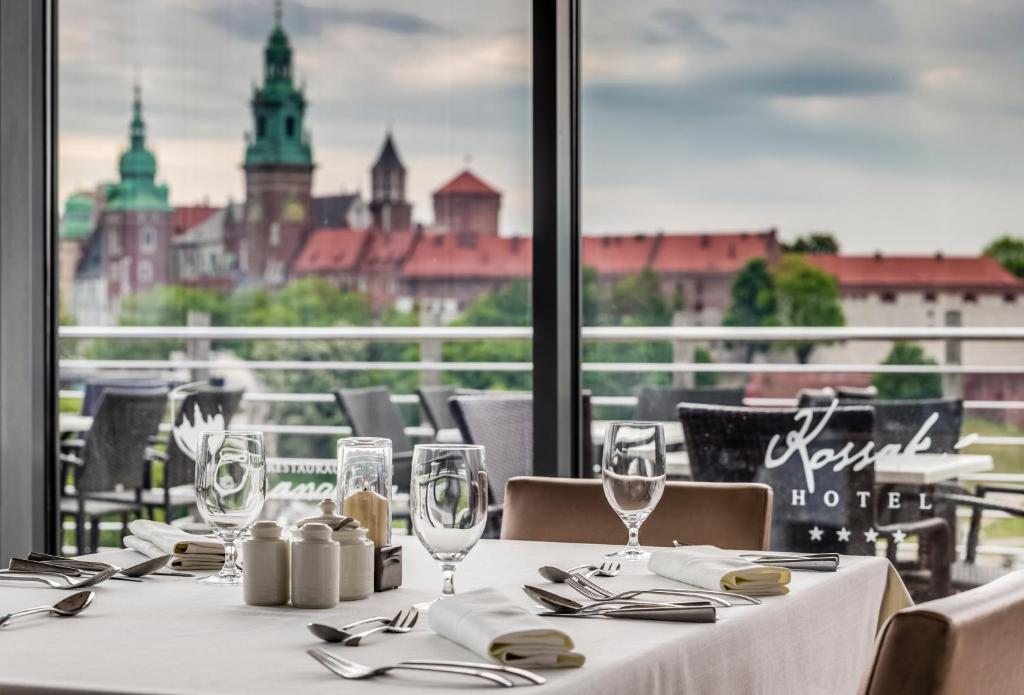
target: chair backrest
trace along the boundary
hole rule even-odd
[[[143,486],[145,451],[151,436],[156,434],[165,412],[168,393],[166,389],[107,389],[100,402],[82,452],[82,466],[76,478],[76,487],[83,492],[108,491],[120,485],[127,489],[138,489]]]
[[[891,693],[926,693],[930,695],[1011,695],[1024,691],[1024,661],[1021,657],[1021,636],[1024,623],[1024,571],[1017,571],[975,589],[908,608],[893,615],[883,628],[877,640],[874,660],[862,683],[860,695],[887,695]]]
[[[529,475],[533,469],[533,400],[530,394],[478,394],[453,396],[450,400],[453,414],[458,424],[464,442],[484,445],[492,503],[503,504],[505,495],[505,486],[508,480],[516,476]]]
[[[142,390],[149,391],[155,389],[165,389],[169,386],[166,381],[153,379],[111,378],[95,378],[87,381],[84,388],[84,393],[81,408],[81,414],[94,417],[104,394],[107,390],[116,389],[124,391],[129,390]]]
[[[840,552],[852,554],[874,553],[874,544],[868,542],[865,533],[874,527],[874,505],[863,501],[860,492],[874,493],[874,466],[868,466],[856,471],[856,465],[848,465],[837,471],[832,457],[848,447],[852,456],[872,441],[874,433],[874,412],[869,406],[838,407],[828,417],[828,409],[761,409],[681,404],[679,410],[694,480],[713,482],[751,481],[770,485],[775,493],[775,506],[772,519],[772,548],[790,551]],[[804,422],[796,417],[799,412],[811,413],[814,430],[826,415],[829,420],[805,446],[808,460],[823,457],[824,463],[809,473],[800,449],[787,446],[787,433],[800,430]],[[771,467],[765,464],[770,451],[774,460]]]
[[[931,441],[927,451],[933,453],[953,453],[960,438],[963,420],[963,401],[959,399],[917,399],[913,400],[874,400],[869,403],[875,410],[875,434],[876,448],[889,444],[898,444],[904,448],[913,438],[932,414],[938,414],[938,418],[930,428],[927,434]]]
[[[352,428],[354,436],[386,437],[392,441],[392,450],[395,455],[412,451],[411,441],[405,432],[405,426],[397,407],[391,400],[391,393],[384,386],[358,389],[340,389],[335,392],[335,398],[343,414]]]
[[[457,388],[449,386],[420,386],[416,391],[423,411],[434,430],[451,429],[457,428],[457,424],[452,414],[448,403],[449,399],[457,393]]]
[[[174,427],[187,423],[195,427],[197,416],[203,420],[208,420],[218,414],[223,415],[224,427],[228,426],[238,409],[244,393],[244,389],[209,386],[204,386],[197,392],[188,394],[181,402],[181,406],[175,414]],[[164,471],[166,487],[171,487],[193,483],[195,478],[195,460],[178,446],[177,441],[172,433],[168,438],[167,451],[167,464]]]
[[[676,405],[682,402],[734,406],[743,406],[745,389],[741,387],[716,388],[664,388],[644,387],[639,394],[634,416],[636,420],[659,421],[670,421],[676,419]]]
[[[660,503],[640,528],[640,542],[646,546],[671,546],[673,540],[693,544],[710,544],[725,548],[763,550],[768,548],[772,509],[772,490],[765,485],[667,482]],[[576,480],[539,477],[516,477],[507,482],[501,539],[583,543],[624,544],[627,538],[626,526],[608,504],[601,480]]]

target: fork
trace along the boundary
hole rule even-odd
[[[605,576],[609,577],[616,576],[621,572],[621,564],[617,562],[602,562],[601,565],[585,564],[568,569],[567,572],[571,574],[576,573],[584,573],[587,578],[595,576]]]
[[[738,593],[701,589],[686,590],[680,589],[652,589],[628,591],[615,594],[585,577],[577,574],[565,583],[588,598],[598,599],[611,598],[630,598],[644,594],[649,594],[673,596],[689,596],[700,597],[726,607],[733,605],[721,597],[738,598],[746,601],[753,605],[762,603],[758,599]],[[585,590],[591,592],[584,594]]]
[[[357,680],[371,678],[387,673],[393,670],[409,670],[459,674],[484,679],[502,687],[514,687],[512,681],[495,673],[465,667],[403,663],[375,668],[368,667],[331,654],[319,648],[314,648],[306,651],[310,656],[334,674],[346,679]]]
[[[51,588],[60,589],[74,589],[83,588],[95,585],[108,579],[116,573],[116,568],[110,567],[95,574],[72,581],[72,579],[62,574],[47,574],[47,576],[35,576],[28,572],[0,569],[0,580],[23,581],[31,581],[48,584]]]
[[[380,632],[395,632],[400,633],[409,632],[416,623],[418,619],[419,611],[415,608],[411,608],[400,611],[391,621],[384,625],[372,628],[362,632],[351,635],[342,642],[343,645],[355,647],[359,645],[362,639],[370,635]]]

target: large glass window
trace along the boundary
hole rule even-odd
[[[822,434],[837,451],[847,442],[884,448],[867,479],[824,476],[815,491],[806,475],[787,478],[764,464],[769,438],[747,450],[738,432],[755,432],[757,417],[736,430],[721,426],[722,443],[701,438],[705,450],[670,453],[670,473],[707,480],[758,479],[776,485],[776,547],[873,552],[895,547],[899,559],[929,571],[941,541],[900,531],[899,522],[942,516],[958,547],[952,582],[979,568],[1020,565],[1024,527],[1016,520],[985,513],[979,539],[970,532],[972,507],[941,502],[948,489],[1019,500],[1015,493],[978,490],[996,478],[1008,488],[1023,484],[1019,344],[1002,340],[956,339],[963,328],[1019,327],[1024,319],[1017,298],[1024,289],[1017,185],[1024,171],[1021,95],[1012,89],[1024,52],[1014,32],[1022,13],[1014,3],[851,3],[594,1],[582,2],[581,198],[584,322],[587,327],[637,326],[633,342],[592,338],[584,344],[584,385],[593,391],[596,419],[634,416],[671,422],[681,448],[677,402],[796,408],[800,405],[874,405],[873,432],[836,412]],[[927,479],[896,473],[897,457],[916,451],[959,461],[958,470]],[[739,458],[755,461],[742,473],[729,469]]]
[[[459,340],[456,329],[471,326],[527,328],[530,324],[531,238],[529,7],[526,3],[375,1],[202,3],[63,0],[59,12],[59,152],[62,429],[68,441],[102,417],[93,395],[109,388],[201,382],[209,388],[243,393],[229,425],[264,430],[272,463],[270,514],[298,518],[293,504],[316,502],[334,483],[334,441],[345,433],[391,436],[397,451],[456,427],[446,407],[447,389],[529,390],[531,347],[528,337]],[[343,413],[336,400],[337,389],[385,388],[384,405],[400,413],[400,428],[390,433],[380,413]],[[162,451],[179,402],[172,398],[158,431],[141,433]],[[421,387],[437,395],[441,413],[425,412],[416,394]],[[452,327],[454,335],[419,339],[417,328]],[[165,470],[158,454],[146,484],[161,487]],[[114,518],[104,518],[102,544],[116,544]],[[161,330],[159,339],[144,339],[124,331],[141,326]],[[260,327],[276,329],[256,340],[241,330]],[[209,329],[201,339],[186,339],[187,327]],[[331,328],[311,339],[301,334],[308,328]],[[66,542],[75,545],[68,518]],[[368,338],[358,329],[379,328]]]

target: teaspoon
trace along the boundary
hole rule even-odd
[[[57,616],[65,617],[77,615],[91,604],[95,595],[93,591],[82,591],[63,598],[52,606],[40,606],[16,611],[0,617],[0,627],[2,627],[17,617],[38,613],[47,613]]]
[[[386,623],[391,623],[391,618],[379,616],[350,623],[339,628],[319,623],[311,623],[307,624],[307,628],[316,636],[320,639],[327,642],[341,642],[351,637],[353,633],[348,631],[358,626],[375,622]]]

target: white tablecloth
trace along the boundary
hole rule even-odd
[[[405,538],[405,585],[400,589],[323,611],[244,606],[239,588],[200,586],[188,578],[152,577],[141,584],[109,581],[97,587],[95,604],[76,618],[29,617],[0,630],[0,692],[207,693],[239,694],[444,692],[453,685],[481,692],[494,688],[446,678],[427,682],[412,672],[366,681],[341,682],[303,652],[321,645],[305,628],[307,621],[342,623],[371,615],[391,615],[413,603],[431,598],[440,587],[440,571],[414,539]],[[547,618],[569,633],[588,660],[583,668],[544,672],[550,681],[538,693],[661,693],[763,695],[853,694],[869,659],[888,582],[891,596],[902,597],[902,584],[892,584],[889,563],[882,558],[844,557],[838,573],[794,573],[791,595],[766,598],[761,606],[722,608],[718,624],[680,624],[639,621]],[[456,574],[457,591],[492,585],[517,603],[532,605],[518,587],[524,583],[546,585],[534,570],[545,563],[564,567],[599,560],[605,546],[481,540]],[[376,636],[357,649],[331,645],[327,648],[359,662],[377,666],[407,658],[480,659],[462,648],[432,633],[423,619],[411,634]],[[66,592],[0,583],[0,613],[57,600]],[[600,580],[610,587],[669,586],[673,582],[647,573],[644,563],[633,563],[617,578]],[[109,561],[126,564],[136,561],[134,552],[108,553]]]

